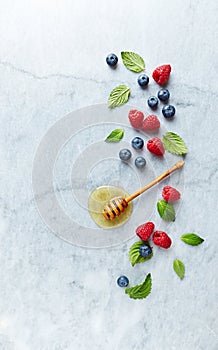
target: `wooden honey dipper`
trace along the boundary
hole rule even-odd
[[[134,199],[153,186],[161,181],[169,175],[178,169],[179,169],[184,166],[184,161],[180,160],[172,167],[163,173],[144,187],[138,190],[126,198],[118,197],[111,199],[109,203],[105,205],[104,209],[103,209],[102,213],[106,220],[111,220],[123,213],[125,209],[128,205],[128,203]]]

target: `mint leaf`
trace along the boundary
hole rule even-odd
[[[104,141],[107,142],[118,142],[123,138],[124,134],[124,130],[122,129],[116,129],[112,131],[107,137]]]
[[[128,69],[134,72],[138,73],[144,70],[145,69],[145,65],[144,61],[142,57],[136,53],[132,52],[121,52],[121,55],[123,62],[127,69]]]
[[[149,243],[144,241],[138,241],[140,242],[136,242],[130,247],[129,254],[129,258],[132,265],[133,266],[138,263],[144,262],[152,258],[153,254],[153,253],[147,258],[142,257],[140,254],[140,246],[146,243],[147,244]]]
[[[175,221],[175,210],[172,204],[170,204],[164,200],[159,200],[157,203],[157,209],[161,218],[166,221]]]
[[[130,94],[130,89],[128,86],[124,85],[120,85],[116,87],[111,91],[108,101],[108,107],[110,108],[114,108],[118,106],[120,106],[124,104],[128,101]]]
[[[147,297],[150,293],[151,292],[152,284],[151,274],[149,273],[146,277],[143,283],[139,285],[137,285],[133,287],[127,288],[125,289],[125,293],[129,295],[131,297],[129,298],[138,299],[143,299]]]
[[[174,270],[176,273],[180,278],[181,279],[183,279],[185,274],[185,267],[182,261],[181,261],[177,259],[175,259],[173,263],[173,266]]]
[[[188,150],[184,142],[180,136],[175,133],[171,132],[166,132],[163,136],[162,140],[165,150],[173,154],[178,154],[180,155],[185,154],[189,151]]]
[[[182,241],[186,243],[187,244],[194,246],[196,246],[204,242],[204,239],[197,235],[193,233],[188,233],[190,234],[185,234],[180,237]]]

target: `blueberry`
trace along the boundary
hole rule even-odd
[[[114,54],[113,53],[109,54],[106,58],[106,61],[109,66],[111,67],[115,67],[117,65],[118,59],[118,57]]]
[[[129,283],[129,279],[125,276],[120,276],[117,280],[117,282],[118,286],[123,287],[127,287]]]
[[[137,157],[135,160],[135,166],[138,168],[144,168],[146,164],[146,161],[144,157]]]
[[[154,108],[156,108],[158,104],[158,100],[157,97],[153,96],[150,96],[147,101],[149,107]]]
[[[145,74],[141,74],[140,76],[139,74],[138,81],[139,86],[141,86],[143,88],[147,86],[149,82],[149,77]]]
[[[131,158],[132,154],[130,150],[128,149],[122,149],[121,151],[120,149],[119,156],[122,161],[127,161]]]
[[[140,247],[140,255],[145,258],[148,258],[152,253],[152,249],[149,245],[145,244],[142,244]]]
[[[170,93],[168,89],[162,89],[158,91],[158,98],[162,101],[167,101],[169,99],[170,95]]]
[[[140,149],[142,149],[144,145],[144,143],[143,139],[139,137],[135,137],[132,141],[132,147],[137,150]]]
[[[174,106],[170,105],[167,105],[163,107],[162,110],[163,116],[166,118],[172,118],[175,114],[176,111]]]

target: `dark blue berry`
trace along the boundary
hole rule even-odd
[[[140,156],[141,157],[137,157],[135,160],[135,164],[137,168],[144,168],[146,164],[146,162],[145,158]]]
[[[123,287],[127,287],[129,283],[129,279],[125,276],[120,276],[117,280],[117,282],[118,286]]]
[[[162,101],[167,101],[169,99],[170,95],[170,93],[168,89],[162,89],[158,91],[158,98]]]
[[[145,258],[148,258],[152,253],[152,249],[149,245],[145,244],[142,244],[140,247],[140,255]]]
[[[109,54],[106,58],[106,61],[109,66],[114,67],[117,65],[118,59],[118,57],[114,54],[113,53]]]
[[[149,77],[145,74],[141,74],[140,76],[139,74],[138,81],[139,86],[141,86],[143,88],[147,86],[149,82]]]
[[[132,141],[132,147],[137,150],[140,149],[142,149],[144,145],[144,143],[143,139],[139,137],[135,137]]]
[[[120,159],[124,161],[127,161],[131,158],[132,154],[130,150],[128,149],[122,149],[121,151],[120,149],[119,155]]]
[[[153,96],[150,96],[147,101],[149,107],[154,108],[156,108],[158,104],[158,100],[157,97]]]
[[[162,110],[163,116],[166,118],[172,118],[175,114],[176,111],[174,106],[170,105],[167,105],[163,107]]]

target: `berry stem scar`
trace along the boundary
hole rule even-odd
[[[121,214],[125,209],[128,205],[128,203],[149,189],[153,186],[161,181],[175,171],[183,167],[185,161],[181,160],[169,169],[167,170],[155,179],[145,186],[141,188],[129,196],[125,198],[119,197],[113,199],[106,205],[105,206],[102,212],[102,213],[106,220],[110,220],[113,219]]]

